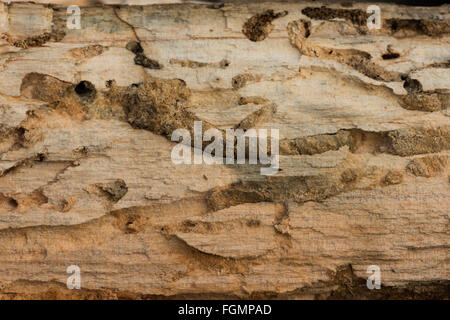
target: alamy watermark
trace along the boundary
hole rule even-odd
[[[379,6],[377,5],[370,5],[369,7],[368,5],[366,12],[371,15],[368,17],[367,22],[367,26],[369,30],[377,30],[381,29],[381,10]]]
[[[66,25],[68,29],[81,29],[81,11],[79,6],[75,5],[72,5],[67,8],[67,14],[71,14],[70,15],[67,20]]]
[[[66,282],[67,288],[71,290],[76,289],[81,289],[81,271],[79,266],[75,265],[71,265],[67,267],[66,272],[71,275],[68,277]]]
[[[375,265],[371,265],[367,268],[366,272],[370,275],[367,280],[366,284],[368,289],[372,290],[375,289],[381,289],[381,271],[379,266]]]
[[[223,132],[214,128],[206,130],[203,134],[202,121],[194,121],[193,164],[224,164],[224,150],[225,152],[225,164],[245,164],[248,157],[248,164],[254,164],[269,165],[271,167],[264,167],[260,169],[261,175],[271,175],[279,171],[279,129],[270,129],[270,156],[268,150],[268,129],[249,129],[245,131],[242,129],[226,129],[225,148],[224,145]],[[171,136],[171,140],[179,142],[172,150],[171,155],[172,162],[175,164],[192,164],[192,155],[191,150],[192,144],[191,133],[186,129],[176,129]],[[214,140],[204,148],[202,143]],[[246,147],[248,144],[248,153],[246,153]]]

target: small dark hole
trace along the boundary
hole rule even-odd
[[[113,87],[115,83],[115,80],[107,80],[106,83],[106,87],[109,88]]]
[[[16,200],[12,198],[11,197],[8,201],[8,203],[11,207],[16,208],[18,207],[18,203],[17,200]]]
[[[45,155],[41,153],[40,153],[38,154],[37,155],[37,161],[42,162],[45,160]]]
[[[95,92],[95,87],[91,82],[87,81],[81,81],[80,84],[79,82],[75,88],[75,92],[80,96],[85,96],[90,95]]]
[[[305,29],[305,38],[307,38],[311,35],[310,30],[310,24],[308,22],[304,22],[303,25]]]
[[[127,49],[134,53],[134,54],[138,54],[143,53],[144,50],[143,49],[140,43],[140,42],[135,41],[131,41],[127,43],[126,48]]]
[[[423,90],[422,84],[417,80],[415,79],[407,78],[404,83],[403,86],[409,93],[413,93],[422,92]]]
[[[398,26],[398,25],[397,21],[393,20],[395,21],[392,21],[391,28],[391,30],[395,32],[396,30],[397,32]]]
[[[383,54],[382,57],[384,60],[395,59],[399,57],[401,55],[397,53],[385,53],[387,54]]]
[[[26,131],[26,129],[22,127],[18,127],[20,128],[17,128],[17,134],[20,136],[18,137],[23,137]]]

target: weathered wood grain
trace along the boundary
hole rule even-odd
[[[81,7],[81,30],[66,29],[66,6],[26,3],[0,3],[0,231],[0,298],[448,298],[449,281],[450,127],[448,106],[450,99],[450,6],[415,7],[381,4],[382,29],[369,31],[365,25],[366,4],[355,4],[350,8],[336,3],[320,9],[320,2],[264,2],[217,5],[185,4],[170,5]],[[192,129],[193,120],[201,120],[209,128],[271,128],[280,130],[280,171],[270,176],[260,175],[260,165],[177,165],[172,162],[170,134],[176,128]],[[82,290],[66,289],[67,267],[74,264],[81,268]],[[369,290],[365,284],[369,265],[381,267],[382,290]]]

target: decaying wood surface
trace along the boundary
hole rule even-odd
[[[121,7],[103,6],[81,7],[81,30],[66,29],[66,7],[25,3],[0,4],[0,298],[448,298],[450,276],[449,259],[450,124],[448,112],[450,80],[450,6],[425,8],[381,4],[382,29],[367,30],[366,4],[339,4],[263,2],[216,5],[187,4]],[[189,128],[195,119],[217,128],[275,128],[280,130],[280,172],[270,176],[261,176],[258,165],[175,165],[171,160],[171,132],[177,128]],[[67,266],[76,265],[81,268],[82,289],[66,289]],[[380,266],[382,290],[366,288],[367,267]]]

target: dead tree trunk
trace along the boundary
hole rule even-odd
[[[67,7],[24,3],[0,4],[0,264],[0,298],[10,298],[378,298],[448,298],[449,275],[450,129],[448,106],[450,78],[449,6],[425,8],[380,4],[381,29],[368,29],[367,4],[322,6],[318,3],[274,3],[266,2],[217,5],[99,6],[81,7],[81,29],[67,29]],[[204,128],[279,129],[280,171],[270,176],[260,175],[260,164],[175,164],[172,160],[171,132],[180,127],[192,132],[193,121],[202,121]],[[81,272],[81,290],[66,289],[67,266],[77,265]],[[381,290],[366,288],[369,265],[381,268]]]

